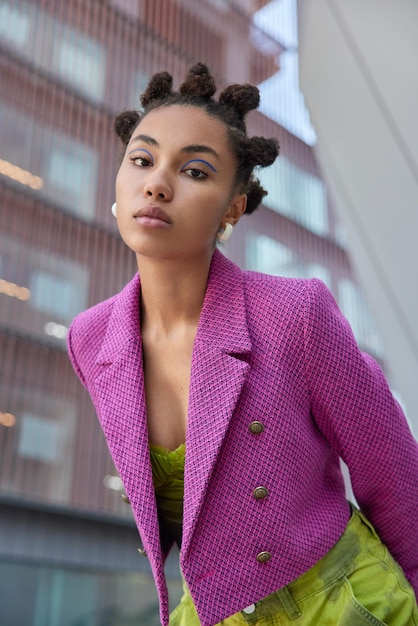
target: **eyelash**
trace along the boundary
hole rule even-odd
[[[203,180],[207,178],[208,177],[208,173],[201,169],[188,167],[181,171],[186,172],[196,172],[200,175],[198,176],[194,176],[190,175],[190,177],[196,180]]]
[[[133,165],[134,165],[137,167],[145,167],[144,163],[145,162],[147,166],[150,165],[152,165],[152,162],[148,159],[145,157],[137,156],[134,156],[130,157],[130,159]],[[139,165],[135,162],[139,161],[143,162],[141,165]]]
[[[185,173],[190,172],[197,172],[199,176],[193,176],[190,174],[187,175],[196,180],[203,180],[208,177],[208,173],[202,169],[194,167],[188,167],[180,171]],[[153,165],[152,161],[145,157],[137,156],[131,156],[130,160],[134,166],[139,167],[147,167]]]

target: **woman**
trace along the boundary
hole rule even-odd
[[[293,280],[242,271],[216,250],[216,240],[228,237],[243,214],[253,212],[265,193],[253,175],[254,166],[269,166],[279,153],[276,140],[247,136],[244,115],[259,105],[258,89],[249,85],[231,85],[214,101],[215,85],[205,65],[193,66],[178,93],[173,91],[169,73],[154,74],[141,100],[144,112],[122,112],[114,125],[126,148],[116,180],[116,215],[121,236],[136,255],[139,272],[121,293],[77,316],[69,332],[69,351],[73,366],[92,397],[112,455],[126,489],[160,597],[161,624],[169,623],[168,600],[163,568],[170,547],[177,541],[186,589],[182,601],[172,614],[170,625],[254,624],[333,625],[385,624],[400,626],[418,624],[415,594],[418,589],[418,448],[377,364],[358,349],[350,329],[326,287],[319,280]],[[338,457],[349,465],[355,495],[363,513],[347,503]]]

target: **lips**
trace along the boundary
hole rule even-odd
[[[143,207],[135,213],[134,218],[146,218],[151,219],[158,220],[167,224],[171,224],[172,221],[168,214],[159,207],[155,206],[147,206]]]

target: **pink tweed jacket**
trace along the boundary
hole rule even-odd
[[[418,596],[418,446],[376,362],[358,349],[348,324],[339,311],[330,292],[320,281],[287,279],[242,271],[216,250],[213,259],[193,352],[186,445],[183,540],[180,556],[181,566],[203,626],[211,626],[290,582],[316,563],[338,541],[350,517],[338,461],[341,456],[348,465],[356,499],[402,567]],[[136,276],[120,293],[77,316],[70,329],[68,343],[72,365],[93,399],[111,454],[129,496],[138,529],[152,569],[159,594],[162,625],[168,625],[168,596],[163,568],[166,554],[162,553],[149,456],[139,314],[140,277]],[[254,488],[264,486],[268,495],[261,499],[254,498]],[[266,563],[256,558],[263,551],[272,556]],[[263,424],[262,433],[250,427],[254,421]]]

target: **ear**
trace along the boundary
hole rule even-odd
[[[225,216],[234,227],[244,213],[246,209],[247,203],[247,195],[242,193],[241,193],[234,196],[231,201],[230,205],[227,212]]]

